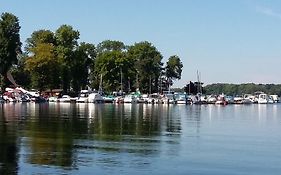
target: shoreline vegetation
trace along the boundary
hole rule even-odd
[[[101,91],[108,94],[121,91],[127,93],[138,91],[145,94],[160,93],[170,90],[174,81],[182,78],[181,76],[183,65],[179,56],[173,55],[168,58],[166,63],[163,63],[163,56],[153,44],[147,41],[138,42],[132,45],[126,45],[121,41],[105,40],[96,45],[79,41],[80,32],[69,25],[61,25],[57,30],[53,31],[46,29],[41,29],[33,32],[29,38],[23,44],[20,40],[20,26],[18,18],[10,13],[2,13],[0,20],[0,74],[1,72],[0,81],[1,91],[4,92],[7,87],[21,87],[25,89],[35,89],[41,92],[48,90],[62,89],[62,93],[67,94],[77,94],[84,89],[89,89]],[[269,84],[256,84],[252,83],[240,84],[230,84],[218,83],[205,86],[200,82],[198,77],[198,82],[189,82],[184,88],[174,88],[174,91],[183,92],[190,94],[195,94],[199,93],[208,94],[225,94],[229,95],[252,94],[258,91],[262,91],[268,94],[276,94],[281,96],[281,85]]]
[[[224,93],[230,95],[249,94],[253,94],[256,92],[261,91],[267,94],[275,94],[279,96],[281,96],[281,84],[256,84],[252,83],[234,84],[217,83],[215,84],[211,84],[204,87],[206,92],[207,92],[210,94],[219,94]]]
[[[2,13],[0,20],[0,66],[0,71],[1,75],[0,83],[2,91],[7,87],[22,87],[25,89],[36,89],[41,92],[47,89],[62,89],[65,94],[71,92],[78,93],[84,89],[92,89],[101,90],[105,92],[121,91],[126,92],[140,91],[144,93],[152,93],[167,90],[172,85],[174,80],[181,79],[183,65],[179,56],[173,55],[168,58],[166,63],[163,62],[163,56],[153,44],[147,41],[136,42],[132,45],[127,45],[121,41],[110,40],[106,40],[96,45],[90,43],[80,42],[80,32],[69,25],[64,24],[54,31],[47,29],[41,29],[33,32],[23,45],[20,39],[20,26],[18,18],[10,13]],[[12,75],[15,81],[11,81],[11,78],[8,78],[8,74]]]
[[[256,92],[263,92],[267,94],[275,94],[279,96],[281,96],[281,84],[265,84],[245,83],[240,84],[224,83],[213,83],[202,87],[202,93],[205,94],[217,94],[215,95],[223,94],[235,96],[236,95],[250,94],[254,94]],[[183,88],[172,88],[171,90],[175,91],[176,92],[184,92],[189,93],[189,84],[188,84]],[[191,88],[191,94],[196,94],[201,92],[198,92],[198,88],[196,85]]]

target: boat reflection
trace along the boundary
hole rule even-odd
[[[119,162],[119,158],[114,156],[125,152],[142,157],[162,154],[161,145],[166,144],[179,144],[179,138],[181,134],[181,119],[180,114],[171,107],[163,105],[129,104],[116,105],[114,104],[101,104],[81,103],[77,104],[67,103],[47,103],[41,104],[30,103],[26,104],[8,104],[2,105],[1,124],[1,136],[5,141],[10,140],[10,143],[2,143],[1,146],[4,151],[1,155],[0,167],[9,167],[13,168],[16,175],[19,148],[17,147],[21,145],[21,161],[29,163],[31,165],[53,166],[74,168],[81,164],[81,161],[89,160],[89,162],[94,162],[105,165]],[[90,153],[96,152],[100,155],[94,160],[86,156]],[[13,160],[14,166],[1,165],[10,158]],[[148,160],[144,162],[140,159],[139,164],[149,164]],[[170,152],[174,154],[178,152],[171,147]],[[108,153],[113,154],[109,157],[103,155]],[[11,126],[7,125],[7,120],[11,121]],[[21,144],[16,143],[20,140]]]

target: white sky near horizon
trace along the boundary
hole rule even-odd
[[[281,1],[273,0],[237,0],[233,1],[217,0],[144,0],[140,1],[126,0],[85,0],[81,1],[67,0],[53,0],[40,2],[35,0],[22,1],[14,0],[5,1],[0,0],[0,13],[7,12],[13,13],[19,18],[21,29],[20,33],[23,44],[33,31],[41,29],[48,29],[54,31],[62,24],[67,24],[80,31],[80,41],[96,44],[106,39],[123,41],[127,46],[142,41],[148,41],[154,44],[163,55],[165,63],[170,56],[178,54],[184,65],[181,80],[175,82],[174,87],[183,87],[187,82],[197,80],[196,73],[198,69],[201,74],[201,79],[205,84],[218,83],[270,83],[281,84]]]

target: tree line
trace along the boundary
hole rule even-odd
[[[204,87],[204,92],[207,94],[221,94],[223,93],[227,95],[236,95],[249,94],[253,94],[258,91],[260,91],[264,92],[268,94],[276,94],[280,96],[281,96],[281,86],[279,83],[278,85],[274,84],[256,84],[252,83],[240,84],[228,84],[219,83],[215,84],[211,84]]]
[[[54,31],[43,29],[34,31],[26,41],[23,48],[20,38],[20,27],[18,18],[10,13],[2,13],[0,21],[0,59],[1,87],[8,87],[10,82],[7,77],[7,72],[11,73],[19,86],[31,89],[32,88],[42,91],[48,89],[61,89],[65,92],[73,91],[78,92],[82,89],[90,88],[97,89],[101,88],[105,91],[109,92],[121,90],[127,92],[139,90],[146,93],[160,92],[167,89],[172,85],[174,80],[181,78],[183,65],[178,55],[173,55],[169,57],[167,62],[164,65],[162,55],[153,44],[147,41],[138,42],[132,45],[126,45],[121,41],[106,40],[96,45],[84,42],[79,42],[80,32],[69,25],[62,25]]]

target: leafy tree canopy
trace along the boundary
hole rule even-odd
[[[54,45],[47,43],[40,43],[35,47],[31,49],[33,56],[32,56],[28,58],[27,59],[25,63],[25,69],[31,73],[31,77],[33,81],[33,87],[42,90],[48,88],[52,89],[57,87],[59,83],[59,77],[58,79],[59,70],[59,66],[60,64],[56,58],[55,60],[55,49]]]
[[[55,45],[56,45],[56,40],[55,36],[53,32],[49,30],[40,30],[33,32],[31,36],[31,37],[26,40],[26,50],[29,51],[33,48],[37,46],[37,44],[44,43],[51,43]]]
[[[161,73],[161,69],[163,65],[162,60],[162,56],[160,52],[150,43],[146,41],[143,42],[137,43],[136,43],[128,48],[128,57],[134,60],[136,73],[138,77],[138,83],[140,87],[140,90],[146,92],[157,92],[159,88],[158,85],[158,80]]]
[[[240,84],[231,84],[218,83],[214,84],[211,84],[204,87],[205,91],[206,89],[206,94],[219,94],[223,93],[229,95],[233,95],[252,94],[258,91],[262,91],[269,94],[276,94],[281,95],[281,85],[267,84],[256,84],[252,83]]]
[[[74,49],[74,47],[78,45],[78,40],[80,36],[80,35],[79,31],[73,29],[73,27],[69,25],[62,25],[56,30],[55,34],[56,40],[58,44],[59,45],[67,48]]]
[[[181,76],[183,65],[179,57],[175,55],[173,56],[171,56],[168,61],[166,67],[166,74],[167,78],[174,79],[181,79]]]
[[[20,32],[20,27],[18,18],[12,14],[8,13],[4,13],[1,15],[0,22],[0,73],[3,75],[7,74],[6,73],[10,68],[13,64],[17,64],[17,55],[20,51],[21,44],[20,39],[19,30]]]
[[[124,43],[120,41],[112,40],[107,40],[103,41],[97,45],[97,51],[99,54],[104,52],[107,51],[122,51],[126,48]]]

